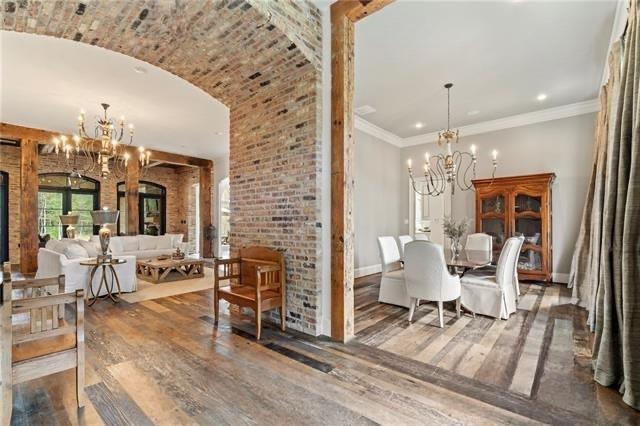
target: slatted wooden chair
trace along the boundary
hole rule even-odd
[[[216,259],[214,268],[215,274],[214,300],[215,320],[217,324],[219,317],[219,300],[223,299],[238,306],[251,308],[255,312],[256,334],[257,341],[261,336],[261,313],[273,309],[280,308],[280,315],[281,329],[285,331],[286,319],[286,291],[284,257],[282,253],[265,247],[247,247],[240,250],[239,257],[230,259]],[[229,284],[221,285],[222,280],[229,280]]]
[[[2,327],[3,347],[11,348],[8,362],[3,358],[3,391],[7,391],[9,411],[11,406],[10,398],[11,384],[17,384],[70,369],[76,368],[76,391],[78,407],[84,407],[84,381],[85,359],[84,336],[84,290],[78,290],[74,293],[64,293],[52,294],[47,288],[64,288],[64,276],[52,278],[13,281],[5,273],[3,286]],[[64,304],[73,303],[77,306],[75,324],[67,322],[64,318]],[[12,299],[12,290],[22,290],[25,298]],[[10,365],[10,374],[4,369]],[[22,321],[27,315],[30,321]],[[17,319],[12,325],[13,318]]]

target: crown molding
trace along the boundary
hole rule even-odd
[[[526,113],[503,118],[460,127],[459,129],[460,133],[463,137],[506,129],[534,124],[549,121],[595,112],[599,110],[599,103],[597,99],[592,100]],[[419,135],[403,139],[403,147],[406,147],[435,142],[438,140],[438,132],[425,134]]]
[[[359,116],[354,115],[355,119],[355,128],[361,131],[393,145],[402,148],[403,146],[403,138],[376,125],[366,120]]]

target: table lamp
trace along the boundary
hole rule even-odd
[[[102,254],[97,257],[97,262],[107,262],[111,260],[111,256],[108,252],[108,249],[111,235],[111,231],[108,226],[110,224],[114,224],[118,221],[119,214],[119,210],[111,210],[107,207],[105,207],[101,210],[97,210],[91,211],[91,213],[93,224],[101,226],[99,233],[99,238]]]
[[[75,229],[74,225],[78,224],[79,220],[79,215],[69,212],[68,214],[59,216],[61,224],[67,226],[66,231],[66,237],[70,239],[75,239]]]

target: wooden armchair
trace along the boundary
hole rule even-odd
[[[1,341],[3,350],[0,370],[2,381],[2,403],[3,413],[11,413],[11,385],[17,384],[73,368],[76,368],[76,390],[78,407],[84,406],[84,313],[84,290],[78,290],[74,293],[51,294],[43,290],[47,287],[64,288],[64,276],[52,278],[11,281],[10,274],[5,273],[3,279],[3,304],[0,308]],[[64,321],[64,305],[68,303],[74,303],[76,307],[76,320],[74,325]],[[12,299],[12,289],[23,289],[26,298]],[[20,316],[29,317],[28,323],[20,320]],[[17,316],[16,324],[12,324],[12,316]]]
[[[281,329],[285,331],[286,317],[286,294],[284,256],[280,252],[264,247],[247,247],[240,250],[239,257],[230,259],[215,259],[215,276],[214,299],[215,322],[218,323],[219,313],[219,302],[221,298],[232,304],[250,308],[255,312],[256,337],[259,341],[261,334],[261,314],[265,311],[280,308],[280,315]],[[221,286],[221,280],[229,280],[228,284]]]

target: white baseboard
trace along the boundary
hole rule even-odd
[[[552,273],[552,281],[558,283],[563,283],[567,284],[569,282],[569,278],[570,274],[566,273]]]
[[[379,273],[382,271],[381,264],[377,264],[373,265],[363,267],[357,268],[356,268],[354,272],[355,278],[359,278],[360,277],[374,274]]]

